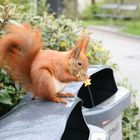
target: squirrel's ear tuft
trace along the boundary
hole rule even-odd
[[[71,58],[79,58],[81,50],[81,48],[80,47],[76,47],[72,49],[70,55]]]
[[[83,40],[82,46],[80,46],[81,48],[81,50],[84,54],[86,51],[88,46],[89,40],[89,36],[85,36],[84,35]]]
[[[81,49],[84,39],[83,37],[81,38],[80,39],[76,41],[75,46],[76,47],[80,47]]]
[[[84,36],[79,40],[77,41],[75,47],[79,47],[81,51],[81,52],[85,53],[88,46],[89,40],[89,36],[87,35],[85,36]]]
[[[83,39],[81,39],[77,40],[77,41],[74,48],[71,50],[70,57],[75,58],[79,58],[81,50],[81,47],[83,43]]]
[[[85,36],[83,37],[76,42],[75,47],[71,50],[70,57],[77,58],[80,56],[80,53],[85,53],[89,42],[89,36]]]

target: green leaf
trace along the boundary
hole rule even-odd
[[[2,89],[0,92],[0,103],[7,104],[8,105],[12,105],[13,104],[11,98],[9,94],[6,90]]]

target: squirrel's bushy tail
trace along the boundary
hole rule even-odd
[[[5,35],[0,39],[0,67],[4,67],[8,72],[14,81],[15,81],[22,85],[26,88],[28,89],[31,82],[30,74],[31,68],[32,63],[35,57],[43,47],[40,31],[36,29],[33,30],[30,26],[24,25],[15,25],[11,24],[13,25],[8,25],[7,28],[8,33]]]

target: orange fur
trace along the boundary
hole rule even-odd
[[[66,52],[61,52],[50,50],[40,50],[43,48],[43,44],[41,36],[39,30],[35,29],[34,31],[30,26],[24,25],[8,25],[7,27],[8,33],[4,37],[0,39],[0,66],[6,69],[11,76],[13,80],[17,82],[28,91],[32,91],[33,95],[41,98],[56,102],[65,102],[65,100],[56,96],[59,92],[61,95],[61,90],[58,91],[56,83],[61,84],[67,83],[73,81],[80,81],[76,75],[79,71],[83,77],[83,78],[87,78],[87,73],[88,61],[85,55],[85,51],[88,45],[89,37],[87,36],[83,37],[76,42],[76,46],[71,50]]]

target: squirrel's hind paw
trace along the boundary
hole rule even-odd
[[[75,94],[71,93],[66,93],[58,92],[57,95],[57,97],[70,98],[74,98],[75,96]]]
[[[53,98],[49,99],[50,101],[60,103],[67,104],[67,103],[66,99],[57,97],[51,97]]]

